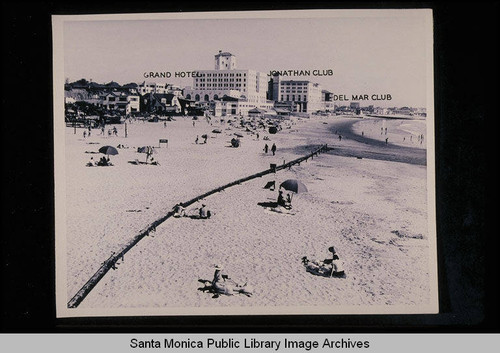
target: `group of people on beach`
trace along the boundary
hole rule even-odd
[[[103,156],[97,161],[95,161],[92,156],[90,160],[86,165],[87,167],[98,166],[113,166],[113,165],[110,161],[109,156],[107,157]]]
[[[302,259],[302,264],[306,267],[306,271],[307,271],[315,275],[327,277],[345,278],[346,276],[343,262],[338,255],[334,246],[330,246],[328,250],[332,253],[332,258],[328,258],[323,260],[309,260],[305,255]]]
[[[201,207],[193,209],[191,212],[186,212],[186,210],[180,203],[176,205],[175,205],[173,209],[173,217],[178,218],[183,217],[187,217],[201,219],[210,219],[213,214],[213,212],[206,207],[208,206],[204,203],[203,202]]]
[[[200,282],[204,283],[205,287],[198,290],[208,291],[214,294],[213,298],[217,298],[221,295],[226,295],[243,294],[251,298],[254,289],[246,283],[240,284],[229,277],[226,272],[223,272],[224,267],[218,263],[215,267],[213,278],[211,281],[205,280],[200,280]],[[307,272],[319,276],[333,278],[346,278],[346,275],[343,262],[338,255],[334,246],[327,248],[332,254],[331,258],[328,258],[321,261],[315,260],[308,260],[305,255],[302,259],[302,263],[305,267]]]

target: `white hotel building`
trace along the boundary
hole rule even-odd
[[[281,106],[288,105],[293,112],[313,112],[319,110],[323,110],[325,107],[325,103],[323,99],[322,89],[320,84],[304,80],[283,80],[278,76],[273,76],[273,99]]]
[[[200,102],[208,102],[221,99],[225,96],[238,99],[237,106],[237,114],[247,115],[248,111],[254,108],[269,110],[273,108],[273,102],[266,99],[266,95],[268,86],[268,79],[267,74],[253,70],[236,68],[236,57],[231,53],[219,51],[215,56],[215,66],[214,70],[198,70],[196,77],[193,78],[193,86],[184,88],[184,97]]]

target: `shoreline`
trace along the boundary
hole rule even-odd
[[[369,121],[377,121],[369,119],[345,117],[324,120],[330,135],[327,142],[330,149],[327,153],[339,156],[372,159],[385,161],[407,163],[415,165],[426,166],[427,160],[426,149],[397,145],[391,142],[387,144],[382,140],[378,140],[372,137],[363,136],[356,131],[356,125],[365,124]],[[314,144],[303,146],[298,146],[293,150],[297,153],[302,153],[315,146]],[[313,140],[315,135],[322,136],[321,132],[312,135]],[[341,141],[337,136],[342,135]]]

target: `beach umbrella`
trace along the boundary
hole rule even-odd
[[[118,153],[117,149],[115,147],[109,146],[102,146],[99,150],[99,152],[105,154],[109,156],[110,155],[117,155]]]
[[[293,193],[298,193],[307,192],[308,190],[306,186],[300,181],[295,179],[289,179],[284,181],[284,182],[280,184],[280,188],[282,188],[288,191],[295,192]]]

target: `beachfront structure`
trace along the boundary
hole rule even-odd
[[[163,114],[170,113],[172,114],[181,112],[181,105],[179,101],[179,97],[173,94],[169,93],[150,93],[143,95],[140,99],[140,112],[157,113]]]
[[[139,96],[137,95],[128,94],[123,92],[111,92],[102,97],[102,105],[105,109],[110,110],[117,110],[127,114],[134,112],[139,112],[140,108],[140,103]]]
[[[225,96],[220,99],[214,100],[207,102],[198,102],[199,105],[208,107],[208,109],[212,115],[217,117],[229,115],[233,115],[248,116],[253,109],[260,109],[263,111],[268,111],[273,109],[273,102],[268,101],[264,104],[260,104],[260,108],[256,107],[255,103],[249,101],[245,99],[231,97],[229,96]]]
[[[216,100],[220,100],[224,97],[229,97],[238,99],[238,103],[230,103],[234,106],[236,104],[236,114],[246,115],[250,109],[256,108],[267,109],[272,106],[272,102],[268,101],[266,96],[267,90],[267,74],[253,70],[247,69],[237,69],[236,62],[236,57],[231,53],[219,51],[215,56],[214,70],[198,70],[196,75],[193,78],[193,86],[186,87],[184,91],[184,97],[200,102],[208,102]],[[234,111],[232,106],[230,111]],[[223,105],[227,103],[220,103]]]
[[[324,108],[324,104],[321,86],[317,83],[305,80],[282,80],[278,74],[272,78],[272,83],[273,91],[272,98],[277,102],[277,106],[282,107],[288,106],[291,111],[296,112],[307,113],[325,109]]]

